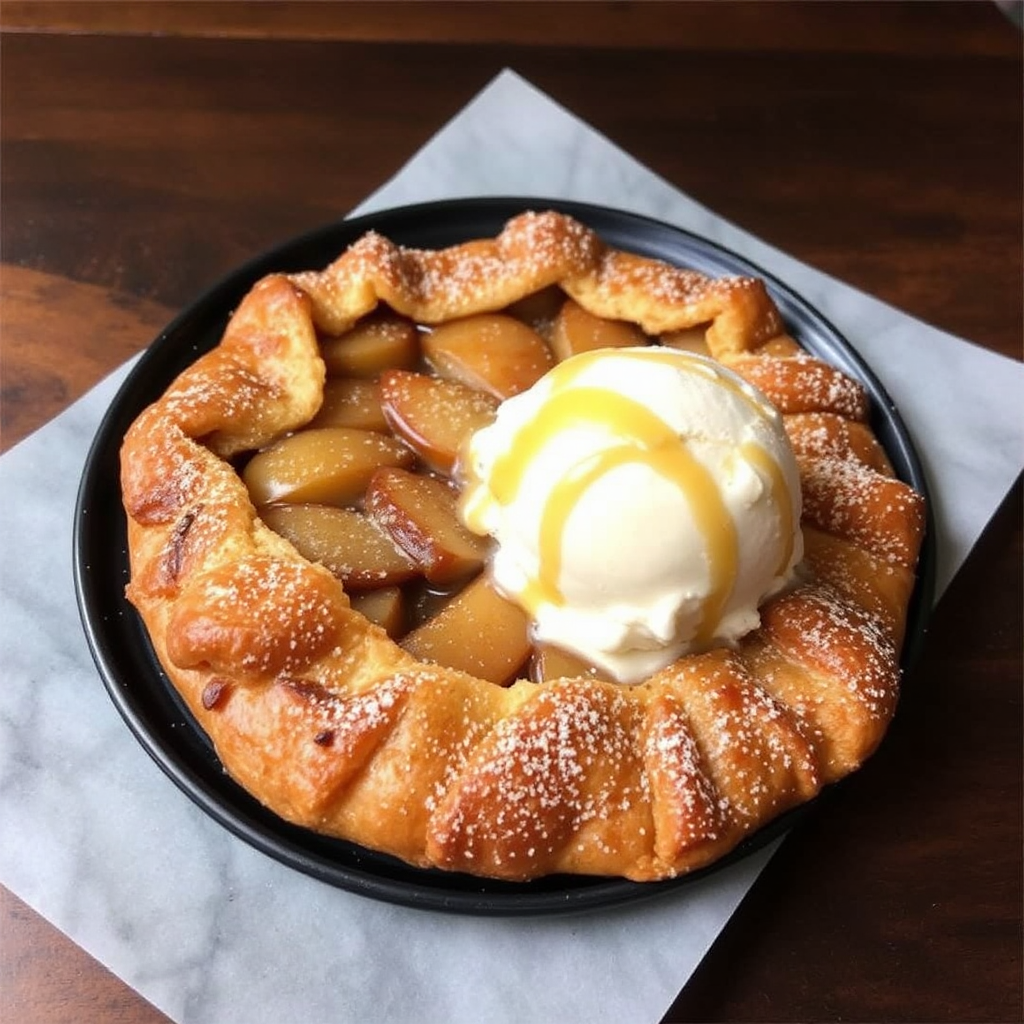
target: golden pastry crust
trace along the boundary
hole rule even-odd
[[[923,499],[896,477],[867,424],[868,404],[861,385],[795,347],[760,280],[714,279],[608,248],[584,225],[556,213],[527,213],[510,221],[499,236],[433,252],[405,250],[373,233],[361,238],[324,271],[266,277],[254,287],[230,321],[220,345],[189,367],[129,429],[122,449],[122,488],[132,565],[127,595],[143,619],[159,660],[235,779],[282,818],[422,865],[520,881],[559,871],[658,880],[709,864],[779,814],[856,768],[878,745],[897,703],[900,649],[924,524]],[[799,583],[762,607],[762,626],[736,646],[682,658],[640,685],[624,686],[586,678],[501,686],[415,659],[354,609],[340,581],[262,523],[230,458],[310,422],[322,402],[325,374],[317,334],[338,335],[383,303],[425,325],[501,308],[555,283],[592,314],[635,322],[652,335],[705,325],[711,353],[759,386],[782,411],[803,475],[806,555]]]

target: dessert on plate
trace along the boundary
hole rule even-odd
[[[880,743],[898,699],[900,653],[924,525],[923,498],[896,477],[869,424],[868,398],[860,383],[798,347],[761,280],[711,277],[611,248],[582,223],[555,211],[515,216],[497,236],[433,251],[405,249],[371,231],[324,269],[263,277],[242,300],[215,349],[195,360],[132,425],[122,447],[122,487],[132,574],[127,590],[162,665],[232,777],[284,820],[425,866],[517,881],[563,872],[655,881],[711,864],[754,831],[858,767]]]

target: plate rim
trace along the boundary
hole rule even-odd
[[[283,864],[339,888],[366,897],[423,910],[487,916],[519,916],[573,913],[636,903],[674,891],[724,869],[762,849],[833,792],[839,782],[745,838],[734,850],[704,868],[668,880],[641,883],[619,878],[557,876],[526,883],[499,882],[432,869],[417,869],[384,855],[292,825],[260,805],[222,770],[223,778],[248,807],[225,806],[190,760],[153,734],[109,652],[107,631],[125,630],[149,647],[149,660],[169,698],[183,712],[180,724],[207,739],[161,670],[136,612],[122,594],[109,596],[121,608],[116,616],[103,615],[89,598],[93,588],[87,523],[95,489],[105,485],[97,476],[103,458],[111,459],[111,442],[119,450],[122,435],[111,436],[119,420],[134,419],[151,398],[133,407],[136,389],[178,335],[214,310],[223,322],[243,296],[262,275],[287,267],[291,255],[325,245],[340,235],[352,236],[341,248],[371,228],[387,236],[395,223],[463,217],[504,220],[527,210],[555,209],[585,222],[618,223],[618,230],[637,235],[636,244],[652,246],[651,234],[666,238],[707,262],[729,265],[729,272],[761,277],[784,314],[795,311],[829,341],[824,347],[864,384],[872,398],[872,418],[886,427],[883,444],[905,479],[925,496],[928,518],[901,658],[904,675],[917,658],[924,640],[934,583],[934,535],[926,476],[909,431],[877,375],[838,329],[799,293],[746,257],[717,242],[661,220],[611,206],[534,196],[487,196],[411,203],[332,221],[289,238],[238,265],[180,310],[140,354],[107,407],[89,447],[76,495],[72,536],[73,576],[79,615],[91,654],[107,694],[139,744],[184,794],[233,835]],[[316,847],[342,848],[357,862],[361,859],[412,878],[400,881],[382,877],[379,870],[326,863]],[[268,836],[248,820],[255,810],[274,819],[278,834]],[[127,545],[117,555],[123,560],[122,577],[127,582]],[[189,363],[205,350],[192,345]],[[117,537],[123,536],[124,522],[118,522]],[[165,389],[179,370],[162,382]],[[791,332],[800,337],[807,324]]]

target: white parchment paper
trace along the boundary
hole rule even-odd
[[[656,1021],[664,1013],[771,854],[771,848],[661,900],[566,918],[498,919],[442,916],[378,903],[342,892],[283,867],[234,838],[195,807],[143,753],[109,702],[91,660],[78,619],[71,574],[71,531],[75,495],[88,445],[127,368],[123,367],[59,417],[0,458],[0,880],[180,1024],[376,1021],[456,1024]],[[938,529],[938,591],[945,588],[1024,464],[1024,421],[1019,410],[1023,366],[933,329],[786,256],[690,200],[510,71],[495,80],[356,212],[452,196],[527,195],[590,201],[653,216],[723,243],[765,267],[824,312],[871,364],[903,413],[929,474]]]

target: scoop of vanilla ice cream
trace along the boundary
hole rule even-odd
[[[625,683],[638,682],[688,652],[736,640],[759,624],[759,604],[786,584],[802,555],[800,477],[778,413],[758,391],[712,359],[657,346],[586,352],[560,363],[528,391],[503,403],[494,422],[471,437],[462,462],[464,488],[459,510],[468,528],[498,541],[491,568],[497,589],[533,616],[537,640],[570,650]]]

